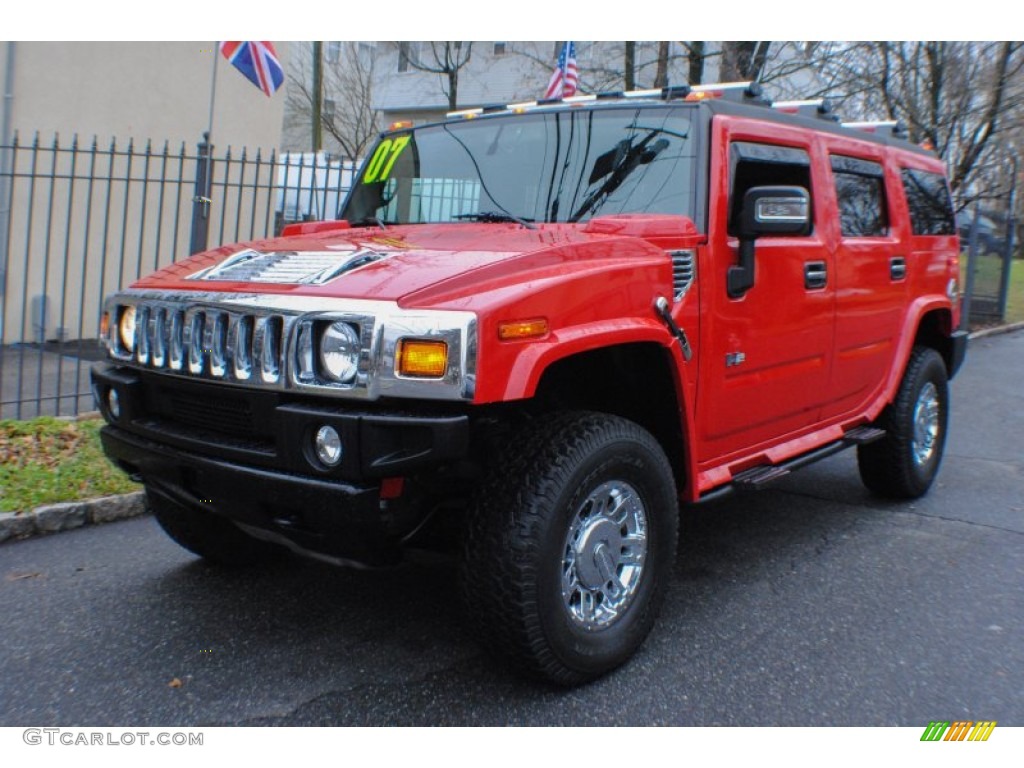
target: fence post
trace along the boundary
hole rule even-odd
[[[1003,259],[999,294],[998,307],[1000,321],[1005,322],[1012,263],[1014,253],[1015,215],[1015,198],[1018,170],[1016,156],[1013,156],[1013,176],[1007,209],[1006,222],[1006,235]]]
[[[960,329],[969,329],[972,299],[975,282],[975,273],[977,269],[977,250],[979,211],[979,206],[975,203],[968,240],[968,253],[966,282],[961,309],[961,316]]]
[[[190,249],[192,255],[207,249],[210,207],[212,203],[211,195],[212,177],[212,146],[209,142],[210,134],[204,131],[203,141],[198,144],[198,151],[192,213]]]

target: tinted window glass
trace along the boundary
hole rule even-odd
[[[732,188],[730,204],[729,234],[736,235],[744,196],[749,189],[760,186],[799,186],[811,192],[810,163],[808,154],[802,149],[744,142],[736,142],[731,145]]]
[[[956,233],[955,219],[952,208],[952,204],[945,178],[940,174],[903,168],[902,178],[910,212],[910,216],[913,233],[917,235],[951,235]]]
[[[831,158],[838,200],[842,236],[847,237],[869,237],[885,235],[888,230],[885,203],[883,170],[879,164],[854,158],[835,156]]]
[[[613,108],[605,109],[554,110],[516,116],[474,119],[418,128],[411,132],[386,136],[369,155],[342,215],[354,223],[371,216],[384,222],[415,223],[485,220],[505,216],[545,222],[575,222],[601,215],[636,212],[693,215],[693,167],[694,143],[690,138],[690,108]]]

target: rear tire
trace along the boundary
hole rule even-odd
[[[638,425],[614,416],[591,413],[565,413],[525,429],[500,452],[470,511],[462,576],[465,607],[482,644],[531,674],[565,685],[581,684],[614,669],[632,656],[651,630],[670,578],[678,536],[678,502],[671,468],[658,442]]]
[[[937,351],[929,347],[917,346],[913,350],[896,398],[883,412],[875,425],[887,432],[884,438],[858,448],[858,464],[862,481],[873,492],[884,497],[904,499],[918,498],[928,491],[938,471],[942,458],[947,429],[949,401],[947,371],[944,361]]]
[[[273,544],[256,539],[246,534],[230,521],[209,511],[196,509],[177,502],[158,490],[147,485],[146,492],[148,504],[157,521],[166,534],[180,546],[212,563],[230,566],[245,566],[272,562],[285,555],[285,550]]]

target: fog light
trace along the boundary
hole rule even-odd
[[[343,451],[340,437],[337,431],[331,426],[324,425],[317,431],[315,439],[315,448],[318,459],[326,466],[333,467],[340,463]]]
[[[117,390],[113,388],[111,388],[108,393],[107,400],[108,408],[111,415],[115,420],[119,420],[121,415],[119,396]]]

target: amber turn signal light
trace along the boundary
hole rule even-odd
[[[396,358],[396,371],[401,376],[425,378],[443,378],[447,369],[447,343],[439,341],[411,340],[404,339],[400,342]]]
[[[543,337],[549,333],[548,321],[544,318],[537,318],[533,319],[500,323],[497,331],[501,341]]]

